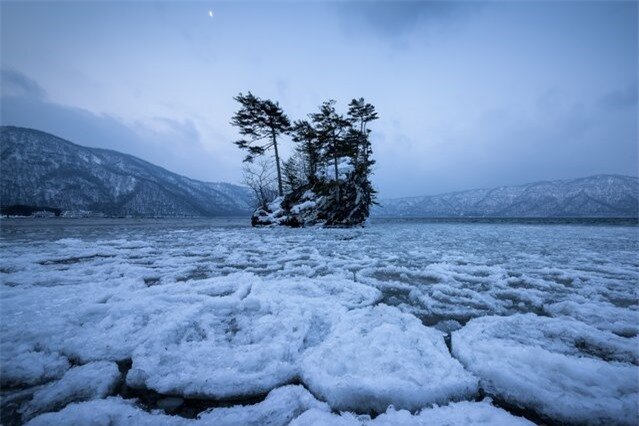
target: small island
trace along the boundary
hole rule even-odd
[[[244,162],[244,181],[254,194],[257,207],[252,216],[251,222],[253,226],[268,226],[279,225],[297,227],[320,225],[331,227],[350,227],[363,225],[367,219],[375,199],[375,192],[370,180],[373,163],[369,124],[378,118],[374,106],[361,98],[351,100],[346,115],[338,113],[334,99],[324,102],[317,112],[309,114],[307,120],[297,120],[292,123],[277,102],[257,97],[250,92],[245,95],[241,93],[234,99],[240,103],[240,108],[232,118],[231,124],[239,129],[242,139],[235,141],[236,145],[247,152]],[[283,136],[289,136],[295,144],[294,152],[286,161],[282,160],[279,144]]]

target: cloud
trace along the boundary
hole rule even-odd
[[[0,124],[33,128],[50,133],[80,145],[114,150],[133,155],[188,177],[208,180],[211,170],[220,170],[227,167],[223,159],[216,158],[211,152],[207,151],[201,142],[202,138],[194,122],[190,120],[178,120],[166,117],[153,117],[145,121],[126,122],[119,118],[108,114],[97,114],[81,108],[71,107],[48,101],[44,90],[33,80],[17,71],[3,73],[3,89],[0,104],[2,112]],[[13,89],[6,93],[4,89],[5,82]]]
[[[18,96],[39,99],[44,99],[46,96],[44,89],[36,82],[18,71],[7,69],[2,69],[0,72],[0,84],[2,96]]]
[[[598,105],[604,109],[613,109],[613,110],[626,108],[636,106],[638,101],[637,86],[630,86],[624,89],[612,91],[605,94],[598,101]]]
[[[478,6],[478,4],[471,5],[457,2],[439,1],[362,1],[352,2],[338,2],[333,5],[342,20],[343,27],[346,32],[359,31],[375,34],[383,38],[401,38],[422,25],[448,21],[457,17]]]

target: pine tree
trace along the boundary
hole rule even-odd
[[[240,93],[234,99],[241,104],[241,108],[236,112],[231,121],[232,125],[238,127],[241,135],[247,137],[234,142],[237,146],[248,151],[245,162],[252,162],[256,156],[260,156],[273,147],[276,166],[278,185],[278,195],[283,196],[283,186],[279,152],[278,147],[278,137],[288,131],[290,127],[290,121],[277,102],[259,99],[250,92],[246,95]]]
[[[361,160],[366,166],[370,168],[369,159],[372,153],[371,145],[369,139],[369,135],[370,131],[367,127],[368,123],[379,118],[373,105],[365,102],[364,98],[360,98],[358,99],[354,99],[349,103],[348,118],[354,127],[358,132],[357,138],[358,138],[355,164],[358,165]]]
[[[305,161],[305,168],[307,172],[307,178],[308,182],[314,182],[316,179],[316,174],[321,155],[319,141],[317,132],[309,122],[305,120],[299,120],[294,122],[290,133],[293,141],[298,143],[297,150]]]
[[[345,154],[344,140],[344,136],[351,123],[335,111],[335,100],[330,100],[321,104],[319,113],[315,113],[310,115],[316,129],[320,145],[324,147],[324,153],[327,158],[333,162],[336,194],[336,199],[339,204],[341,198],[338,167],[338,161],[341,156]]]
[[[292,192],[299,188],[306,183],[306,176],[304,164],[300,154],[296,153],[283,163],[283,176],[285,188],[288,193]]]

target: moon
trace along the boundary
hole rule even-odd
[[[212,10],[209,10],[208,13],[209,17],[213,18],[214,16],[214,14]]]

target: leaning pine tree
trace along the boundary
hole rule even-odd
[[[240,135],[246,137],[235,142],[237,146],[248,151],[245,162],[252,162],[256,156],[260,156],[273,147],[276,166],[278,186],[278,195],[283,197],[283,186],[281,164],[278,146],[278,137],[290,130],[290,121],[277,102],[259,99],[250,92],[246,95],[239,94],[234,99],[240,103],[241,107],[232,118],[231,124],[239,128]]]

